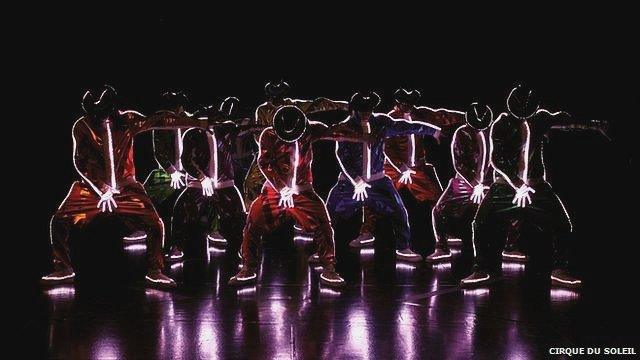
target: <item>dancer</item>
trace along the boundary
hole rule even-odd
[[[488,129],[493,119],[493,114],[489,106],[472,103],[466,112],[465,117],[466,124],[459,127],[454,133],[451,145],[451,153],[455,175],[450,181],[432,211],[432,225],[436,243],[434,252],[426,257],[426,262],[435,263],[450,260],[451,254],[447,242],[449,236],[454,235],[470,244],[471,238],[471,223],[476,211],[492,181],[492,177],[489,153]]]
[[[246,211],[243,200],[234,180],[234,169],[231,152],[236,138],[244,131],[256,126],[240,126],[236,113],[240,101],[234,97],[227,97],[218,108],[207,107],[198,112],[196,116],[208,119],[210,126],[208,130],[194,128],[186,131],[183,139],[184,147],[182,158],[183,165],[190,177],[187,187],[181,194],[175,206],[172,226],[175,237],[177,251],[182,252],[182,247],[190,231],[203,235],[209,232],[213,220],[219,216],[219,227],[223,238],[214,240],[220,245],[226,244],[228,240],[233,248],[240,247],[246,215]]]
[[[148,271],[145,278],[148,285],[163,288],[172,288],[176,286],[174,280],[162,274],[163,261],[161,249],[164,239],[164,229],[162,221],[155,210],[142,185],[135,178],[133,139],[138,133],[158,128],[207,127],[206,122],[193,119],[186,116],[168,111],[148,117],[134,111],[119,111],[116,107],[117,92],[111,87],[106,85],[97,91],[86,91],[82,102],[85,115],[75,122],[72,130],[73,142],[73,163],[82,180],[74,182],[67,196],[51,219],[50,228],[51,242],[53,253],[54,272],[42,277],[42,284],[49,285],[74,282],[75,275],[69,253],[69,243],[70,233],[73,228],[83,228],[97,216],[103,215],[117,215],[129,229],[142,229],[146,234]]]
[[[493,230],[502,235],[513,219],[520,219],[524,222],[531,222],[535,227],[543,230],[553,249],[554,268],[551,274],[552,285],[573,288],[581,287],[582,282],[571,274],[568,269],[567,252],[567,241],[573,230],[571,221],[564,205],[546,180],[543,147],[546,136],[551,129],[593,128],[601,130],[598,124],[587,124],[571,125],[569,115],[564,112],[552,113],[539,107],[539,103],[532,91],[519,84],[512,90],[507,99],[507,113],[501,114],[491,127],[490,134],[491,161],[496,173],[496,177],[484,200],[478,209],[473,225],[473,242],[475,262],[472,274],[461,280],[461,286],[477,286],[488,282],[499,270],[500,253],[505,243],[505,237],[490,236]]]
[[[265,129],[261,134],[259,140],[260,148],[257,161],[266,180],[261,193],[251,205],[244,232],[242,246],[243,268],[229,280],[229,284],[241,284],[254,282],[257,276],[256,271],[259,255],[258,250],[262,236],[274,230],[288,218],[292,218],[307,232],[312,233],[318,248],[319,260],[324,268],[320,276],[321,283],[335,287],[343,286],[345,282],[335,269],[335,253],[333,232],[325,204],[313,189],[311,165],[313,159],[312,142],[319,140],[350,140],[357,141],[363,136],[341,124],[329,127],[319,122],[309,121],[301,110],[295,106],[285,105],[275,112],[273,126]]]
[[[427,162],[427,150],[423,139],[415,134],[410,134],[405,136],[397,136],[386,139],[384,145],[384,151],[386,158],[384,169],[385,174],[391,178],[397,190],[407,189],[418,202],[429,206],[428,212],[442,193],[442,186],[436,169],[432,164]],[[408,90],[401,88],[394,93],[395,107],[387,114],[393,118],[400,118],[411,121],[420,121],[438,126],[444,132],[457,127],[463,122],[464,113],[455,110],[435,109],[416,105],[421,96],[418,90]],[[374,240],[374,234],[377,217],[375,212],[371,211],[369,207],[365,206],[363,212],[363,223],[358,237],[350,242],[351,247],[360,247],[372,245]]]
[[[152,171],[143,183],[146,191],[165,225],[165,260],[169,262],[178,261],[183,256],[172,251],[173,245],[171,230],[171,218],[173,214],[173,209],[181,188],[186,185],[185,173],[180,160],[182,149],[182,139],[183,129],[163,129],[161,130],[152,130],[153,152],[158,168]],[[182,92],[165,92],[162,96],[165,110],[161,110],[156,114],[161,114],[167,111],[191,116],[184,110],[189,98]],[[129,241],[143,240],[147,235],[139,229],[123,239]]]
[[[273,125],[274,113],[283,106],[295,106],[308,116],[309,114],[330,111],[339,110],[348,111],[348,103],[344,101],[335,101],[320,97],[313,100],[305,100],[293,99],[286,97],[290,89],[289,84],[282,80],[278,82],[270,82],[265,85],[266,102],[258,106],[255,113],[255,121],[257,125],[267,127]],[[248,172],[244,184],[245,204],[250,205],[253,201],[261,192],[265,180],[259,168],[256,156]]]
[[[440,127],[423,122],[394,119],[387,115],[373,112],[381,98],[374,92],[357,92],[350,100],[351,115],[341,123],[367,135],[371,138],[367,144],[346,143],[337,145],[336,152],[342,170],[338,181],[329,194],[327,207],[333,221],[338,217],[349,218],[362,206],[367,206],[374,212],[391,218],[396,241],[396,256],[398,260],[413,262],[421,261],[422,257],[410,249],[410,231],[406,209],[392,181],[383,171],[384,155],[383,148],[385,139],[396,136],[408,136],[412,134],[419,136],[437,136]]]

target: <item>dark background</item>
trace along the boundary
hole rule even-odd
[[[17,161],[12,167],[25,176],[10,192],[16,206],[8,218],[20,224],[17,255],[22,259],[14,271],[18,276],[19,301],[25,295],[24,323],[34,320],[30,305],[38,303],[37,278],[49,269],[48,220],[77,177],[72,165],[70,130],[74,120],[81,115],[80,99],[86,88],[104,83],[113,84],[120,94],[123,105],[146,113],[156,110],[159,94],[166,89],[185,89],[196,103],[213,103],[232,95],[240,98],[248,116],[263,99],[263,86],[267,80],[283,78],[293,85],[292,96],[300,98],[327,97],[346,100],[357,88],[375,88],[383,97],[382,112],[390,108],[392,91],[399,86],[418,88],[423,93],[423,105],[461,109],[474,100],[489,102],[496,114],[503,110],[506,94],[517,81],[525,81],[537,90],[547,109],[568,111],[577,119],[598,119],[610,121],[613,143],[594,133],[553,134],[546,159],[550,167],[552,183],[571,213],[579,238],[575,261],[588,284],[586,291],[603,295],[589,298],[602,304],[603,312],[593,316],[621,318],[636,314],[633,276],[637,274],[637,235],[631,232],[635,213],[636,183],[631,175],[633,138],[637,120],[637,61],[631,53],[630,23],[618,15],[603,11],[591,16],[552,9],[538,9],[492,19],[478,15],[468,18],[455,13],[401,9],[379,14],[339,12],[317,3],[316,8],[286,15],[258,10],[249,17],[246,11],[224,9],[181,11],[165,8],[142,11],[116,10],[40,14],[29,21],[35,33],[25,40],[14,39],[20,64],[10,69],[20,80],[18,103],[25,109],[18,118],[9,120],[16,128],[12,142],[19,141],[10,156]],[[139,179],[143,179],[152,165],[148,134],[136,140]],[[335,180],[336,171],[314,171],[316,187],[323,196]],[[328,144],[317,148],[315,168],[336,168]]]

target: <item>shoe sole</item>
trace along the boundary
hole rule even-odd
[[[437,258],[436,259],[427,257],[425,259],[426,262],[431,264],[435,264],[449,262],[452,260],[453,256],[451,254],[450,256]]]
[[[396,258],[398,261],[410,263],[418,263],[422,261],[423,261],[423,259],[420,255],[420,257],[409,257],[411,258],[406,257],[396,256]]]
[[[557,287],[561,288],[570,289],[574,290],[579,289],[582,287],[582,284],[570,284],[561,282],[554,279],[551,279],[551,284],[553,287]]]
[[[333,288],[343,288],[346,284],[346,282],[345,281],[339,282],[330,282],[320,278],[320,283],[323,285]]]
[[[529,259],[528,260],[528,256],[526,256],[523,258],[517,257],[513,257],[508,255],[502,254],[502,260],[504,261],[518,263],[527,263]]]
[[[75,279],[75,277],[71,277],[73,278],[69,278],[60,280],[40,280],[40,284],[43,286],[48,287],[60,285],[69,284],[73,284]]]
[[[147,280],[145,280],[146,286],[152,288],[160,290],[171,290],[177,288],[177,284],[175,283],[176,282],[167,284],[165,283],[160,283],[154,282]]]

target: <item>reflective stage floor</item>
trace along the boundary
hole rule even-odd
[[[35,348],[54,358],[163,358],[184,359],[207,358],[288,358],[311,359],[426,358],[461,359],[468,358],[521,359],[546,357],[550,347],[603,344],[607,346],[637,344],[637,336],[623,328],[630,319],[615,316],[599,292],[587,286],[581,293],[549,288],[548,282],[528,273],[523,264],[503,264],[503,280],[483,289],[465,290],[458,288],[458,281],[468,268],[468,263],[459,259],[432,268],[425,263],[414,266],[395,263],[391,241],[379,241],[374,248],[355,251],[348,249],[343,240],[338,241],[339,269],[349,284],[339,292],[318,285],[319,272],[305,262],[314,248],[311,242],[299,240],[292,242],[272,239],[265,247],[257,286],[234,288],[227,285],[227,279],[237,271],[238,260],[234,251],[210,247],[200,252],[192,249],[186,262],[170,266],[170,272],[181,285],[175,292],[165,292],[144,288],[141,280],[144,274],[144,244],[124,246],[124,271],[117,273],[118,282],[93,269],[80,273],[76,285],[42,290],[34,319],[27,326],[27,333]]]

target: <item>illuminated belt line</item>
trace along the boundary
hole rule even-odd
[[[75,277],[75,272],[73,272],[69,275],[61,276],[45,276],[41,278],[44,280],[51,280],[56,281],[63,280]]]

